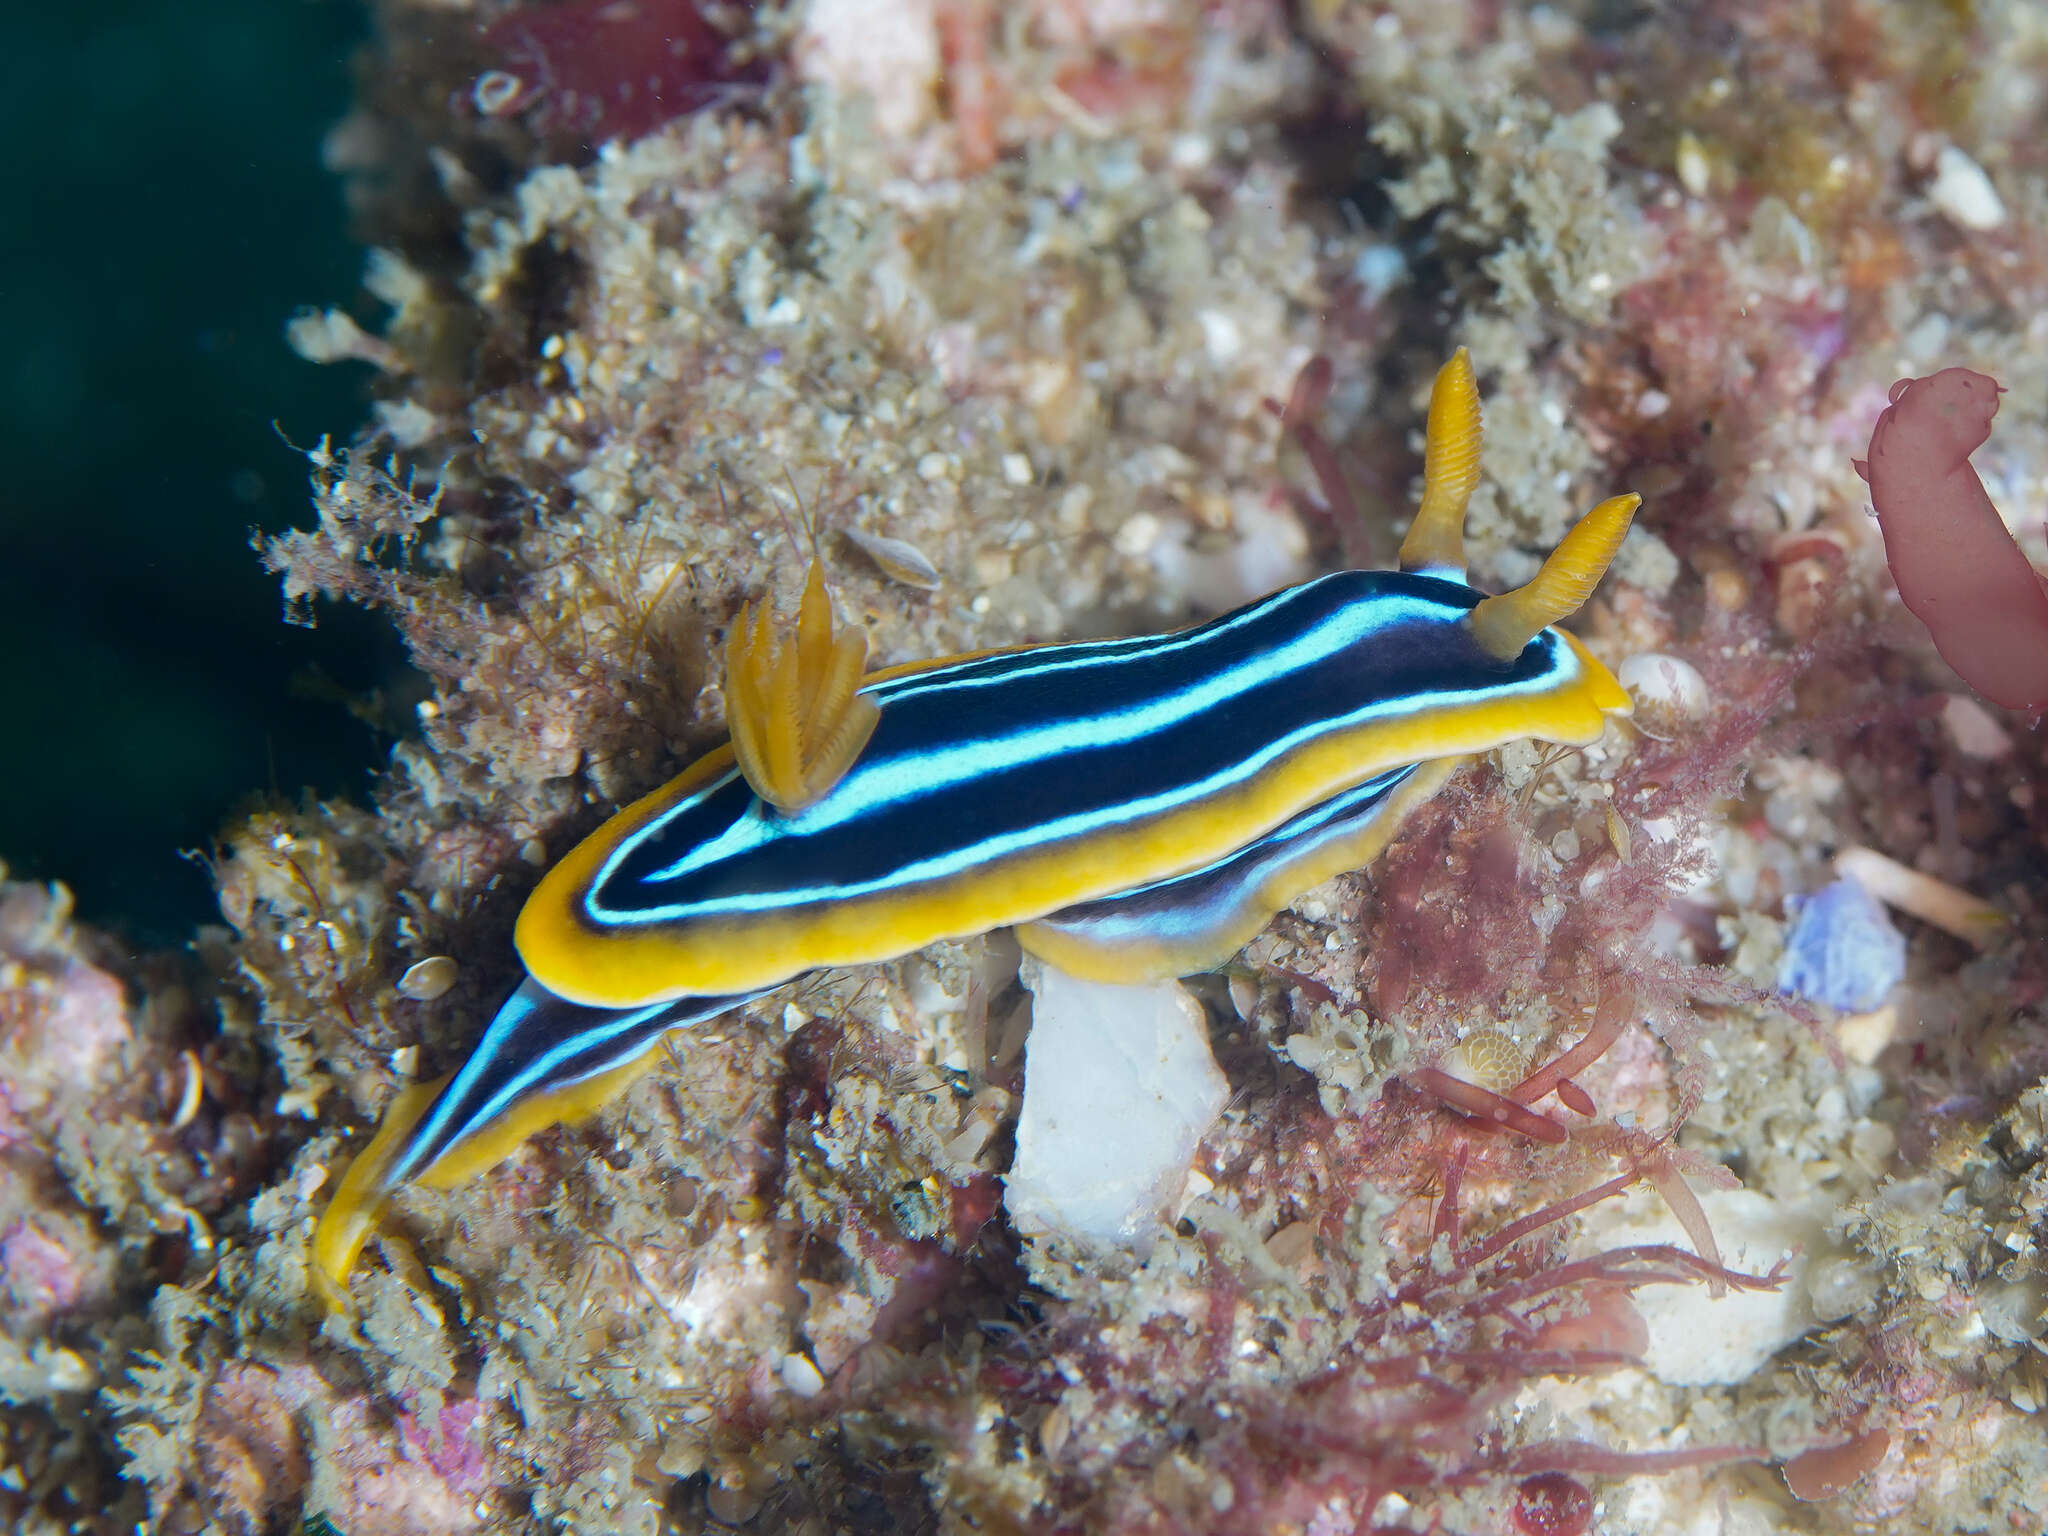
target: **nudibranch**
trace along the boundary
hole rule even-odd
[[[1301,891],[1378,856],[1409,809],[1434,793],[1462,760],[1520,738],[1584,746],[1631,703],[1610,671],[1557,623],[1581,607],[1615,555],[1640,498],[1617,495],[1588,511],[1525,587],[1488,597],[1465,582],[1462,522],[1478,473],[1481,413],[1469,358],[1462,348],[1438,374],[1429,404],[1423,497],[1395,571],[1341,571],[1282,590],[1207,623],[1167,634],[969,654],[862,673],[864,639],[837,632],[815,561],[791,643],[782,646],[765,608],[741,615],[724,657],[733,740],[605,823],[547,872],[519,915],[514,939],[527,974],[453,1078],[402,1093],[339,1187],[315,1234],[315,1271],[338,1295],[388,1193],[409,1182],[445,1188],[496,1162],[542,1126],[589,1113],[650,1063],[662,1034],[703,1021],[815,969],[889,961],[940,940],[1014,927],[1026,949],[1082,977],[1136,983],[1217,967]]]

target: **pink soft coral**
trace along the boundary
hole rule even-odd
[[[1987,439],[2002,388],[1992,379],[1964,368],[1948,368],[1928,378],[1898,381],[1874,429],[1867,458],[1855,466],[1869,485],[1885,541],[1887,560],[1906,605],[1928,628],[1942,657],[1980,694],[2010,708],[2038,711],[2048,707],[2048,586],[2023,555],[1969,462],[1969,454]]]

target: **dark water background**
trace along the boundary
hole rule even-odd
[[[347,436],[364,415],[367,382],[360,367],[313,368],[285,348],[281,328],[296,307],[339,303],[372,321],[337,182],[321,168],[320,138],[347,107],[353,54],[368,24],[360,6],[340,0],[115,0],[14,10],[0,57],[0,118],[10,150],[0,180],[0,768],[0,855],[16,874],[69,882],[86,917],[154,943],[177,942],[214,914],[206,877],[177,851],[208,846],[225,819],[254,793],[360,792],[387,747],[337,699],[381,684],[398,662],[387,628],[368,616],[327,611],[313,632],[283,626],[277,587],[248,548],[251,527],[276,530],[307,519],[303,461],[286,443]]]

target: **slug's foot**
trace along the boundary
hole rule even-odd
[[[311,1280],[315,1291],[331,1310],[339,1310],[346,1305],[348,1277],[398,1180],[393,1178],[393,1167],[406,1153],[413,1131],[448,1082],[447,1078],[405,1089],[394,1098],[369,1146],[351,1162],[313,1234]]]

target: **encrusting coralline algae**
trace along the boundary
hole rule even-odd
[[[2008,387],[1978,471],[2037,563],[2048,452],[2041,41],[2025,6],[1724,5],[1634,16],[1596,7],[891,5],[386,4],[361,108],[331,142],[370,240],[383,323],[302,316],[300,350],[377,369],[372,425],[311,452],[314,524],[264,543],[295,620],[340,597],[389,614],[425,678],[418,722],[367,803],[274,807],[229,830],[214,860],[225,921],[187,973],[109,967],[41,889],[0,895],[3,1512],[20,1530],[422,1531],[1658,1532],[2038,1529],[2046,1514],[2048,1090],[2039,730],[1972,700],[1899,604],[1851,461],[1896,378],[1961,363]],[[1309,892],[1218,975],[1191,979],[1229,1095],[1144,1246],[1020,1239],[1004,1215],[1032,1001],[1001,935],[802,982],[671,1043],[667,1061],[588,1125],[551,1130],[467,1186],[401,1194],[335,1314],[312,1293],[308,1231],[391,1095],[455,1066],[517,974],[510,924],[539,873],[609,813],[724,736],[717,652],[743,601],[796,594],[814,541],[876,661],[1178,625],[1340,563],[1386,562],[1410,506],[1428,378],[1460,343],[1480,370],[1488,433],[1470,535],[1477,584],[1520,583],[1594,494],[1642,491],[1638,528],[1577,628],[1602,658],[1669,657],[1651,707],[1577,754],[1508,747],[1462,773],[1373,868]],[[1970,942],[1904,913],[1905,981],[1855,1015],[1777,994],[1789,919],[1863,850],[2006,915]],[[1478,1130],[1422,1084],[1504,1093],[1587,1038],[1561,1145]],[[651,26],[726,36],[662,112],[624,96]],[[1316,357],[1330,365],[1314,421],[1346,483],[1321,477],[1280,408]],[[1960,155],[1997,194],[1959,201]]]

